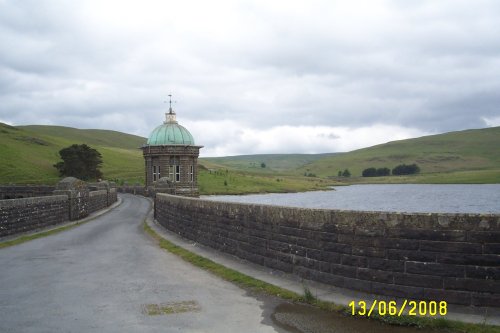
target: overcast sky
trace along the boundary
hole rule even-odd
[[[451,131],[500,125],[500,1],[469,0],[339,1],[157,1],[93,0],[86,1],[0,0],[0,121],[15,125],[34,124],[50,124],[84,128],[110,129],[147,137],[152,130],[163,121],[168,107],[164,102],[172,93],[179,122],[192,133],[197,144],[204,145],[201,156],[217,156],[262,153],[313,153],[346,151],[394,140]]]

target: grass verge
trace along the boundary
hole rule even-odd
[[[74,228],[91,220],[91,219],[84,221],[73,224],[67,225],[46,231],[41,232],[33,234],[21,236],[17,238],[10,240],[5,241],[0,243],[0,249],[3,248],[20,244],[29,241],[40,238],[49,236]]]
[[[263,293],[269,295],[276,296],[289,301],[309,304],[323,310],[338,312],[349,316],[351,310],[347,307],[329,302],[320,300],[313,296],[310,290],[304,286],[304,295],[302,295],[254,278],[205,258],[176,245],[160,236],[144,221],[143,225],[145,232],[158,242],[160,247],[180,257],[184,260],[225,280],[233,283],[247,290]],[[399,317],[395,316],[379,316],[377,315],[370,318],[377,320],[393,325],[406,326],[415,326],[420,328],[437,329],[441,329],[454,332],[475,333],[500,333],[500,327],[490,325],[465,323],[443,319],[435,319],[423,317],[417,317],[404,315]],[[365,317],[359,317],[361,320]]]

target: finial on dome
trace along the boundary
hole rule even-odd
[[[165,114],[166,116],[166,121],[163,123],[177,123],[176,118],[176,113],[173,111],[172,106],[172,98],[171,100],[172,95],[170,93],[169,96],[169,112]]]

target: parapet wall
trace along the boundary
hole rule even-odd
[[[97,190],[99,191],[95,191],[89,192],[89,204],[88,208],[90,213],[104,208],[108,206],[108,191],[104,190]]]
[[[54,195],[56,196],[37,197],[6,200],[0,200],[0,237],[12,235],[61,223],[68,220],[69,212],[69,205],[68,196],[64,195]]]
[[[147,193],[144,186],[139,184],[134,184],[136,185],[124,185],[117,188],[118,192],[123,193],[127,193],[136,195],[140,195],[147,196]]]
[[[36,187],[44,190],[45,196],[0,200],[0,237],[10,236],[24,232],[38,229],[72,220],[77,220],[87,216],[91,213],[109,206],[117,201],[117,193],[114,183],[103,182],[91,184],[86,183],[73,177],[67,177],[59,182],[56,187],[42,186]],[[16,193],[33,193],[33,186],[26,186],[24,190],[22,186],[1,186],[0,189],[11,188],[15,188]],[[50,187],[53,191],[46,193]],[[89,188],[98,190],[89,191]]]
[[[157,194],[155,201],[155,217],[164,227],[184,237],[261,265],[297,275],[301,277],[336,286],[384,296],[426,300],[446,301],[455,304],[500,307],[500,215],[436,214],[412,214],[309,209],[212,201],[161,194]]]
[[[52,195],[55,188],[54,186],[44,185],[0,185],[0,200],[33,197]]]

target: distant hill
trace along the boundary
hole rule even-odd
[[[500,127],[461,131],[392,142],[346,153],[318,154],[271,154],[234,156],[200,159],[200,187],[206,193],[213,193],[215,186],[223,186],[215,192],[231,191],[233,193],[248,191],[260,191],[259,186],[270,191],[299,190],[306,190],[311,182],[317,188],[321,178],[328,178],[335,183],[379,182],[442,183],[500,183]],[[56,170],[53,166],[59,159],[58,150],[75,143],[80,144],[85,143],[98,150],[103,156],[103,171],[105,178],[125,180],[131,183],[144,181],[144,164],[140,148],[147,139],[137,136],[109,130],[81,129],[58,126],[10,126],[0,122],[0,184],[11,183],[55,183],[60,179]],[[416,163],[421,167],[422,173],[416,176],[364,178],[360,177],[362,170],[369,167],[385,167],[392,168],[401,163]],[[228,186],[224,185],[228,177],[213,173],[210,169],[229,170],[233,177]],[[338,171],[348,168],[354,176],[349,179],[336,178]],[[246,189],[242,189],[238,182],[244,180]],[[249,186],[260,182],[267,185]],[[318,177],[303,177],[305,173]],[[283,181],[277,177],[286,176]]]
[[[59,126],[35,125],[29,125],[27,126],[17,126],[16,128],[26,130],[37,134],[61,138],[69,142],[80,143],[85,143],[89,145],[93,145],[107,147],[112,147],[126,149],[137,149],[146,143],[146,138],[138,136],[110,130],[92,129],[81,129]]]
[[[324,158],[336,155],[335,153],[330,153],[328,154],[266,154],[246,155],[219,157],[202,158],[201,161],[207,168],[225,168],[236,169],[242,171],[261,173],[278,173],[283,174],[294,173],[299,168],[305,165]]]
[[[233,156],[212,158],[204,158],[199,161],[208,168],[226,168],[251,173],[298,175],[310,174],[323,178],[328,178],[344,183],[382,182],[419,183],[500,183],[500,127],[466,130],[391,142],[345,153],[319,154],[281,154]],[[421,174],[414,176],[364,178],[360,177],[363,169],[371,167],[387,167],[391,169],[402,163],[408,164],[417,163],[421,168]],[[338,171],[348,169],[354,176],[348,179],[337,178]],[[265,163],[266,167],[261,169],[261,163]]]
[[[59,180],[58,172],[53,166],[59,159],[58,150],[73,144],[80,144],[84,143],[98,150],[103,155],[103,171],[106,178],[115,178],[124,179],[132,182],[143,181],[143,162],[141,152],[138,148],[146,142],[146,138],[114,131],[89,129],[80,129],[58,126],[43,126],[39,125],[15,127],[0,123],[0,184],[13,183],[44,183],[48,184],[55,183]]]
[[[370,167],[387,167],[393,169],[396,165],[404,163],[408,164],[415,163],[420,166],[422,175],[408,179],[399,177],[400,181],[439,183],[443,182],[472,183],[500,183],[500,127],[466,130],[391,142],[319,159],[297,169],[298,173],[311,172],[321,177],[335,177],[339,170],[349,169],[353,176],[360,176],[363,169]],[[378,181],[373,177],[369,182]],[[396,177],[392,177],[391,181],[396,181]],[[380,181],[388,181],[386,177]]]

